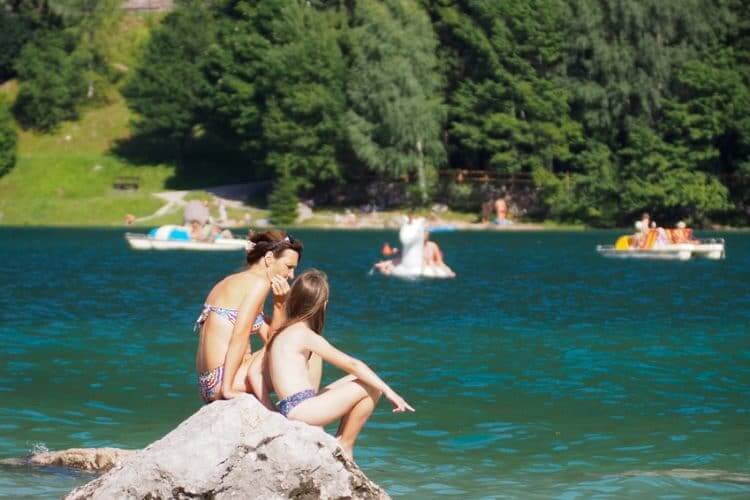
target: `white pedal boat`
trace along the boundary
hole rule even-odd
[[[720,238],[714,239],[706,239],[700,240],[696,243],[686,243],[670,244],[649,249],[618,249],[613,245],[598,245],[595,250],[601,255],[608,258],[670,260],[678,260],[685,261],[694,258],[703,258],[713,260],[720,260],[725,258],[725,244],[724,240]]]
[[[234,238],[218,238],[212,242],[191,240],[187,229],[180,226],[164,226],[151,230],[148,234],[136,233],[126,233],[125,238],[131,248],[135,250],[183,250],[206,251],[226,251],[247,250],[250,241]]]

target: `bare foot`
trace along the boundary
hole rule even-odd
[[[341,448],[344,455],[353,462],[354,462],[353,455],[353,449],[351,446],[347,445],[342,441],[340,437],[336,438],[339,443],[340,448]]]

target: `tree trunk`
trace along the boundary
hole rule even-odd
[[[418,169],[417,173],[418,177],[418,182],[421,199],[422,204],[426,204],[427,200],[427,192],[426,179],[424,169],[424,160],[423,155],[422,144],[421,139],[418,139],[416,144],[418,155]]]

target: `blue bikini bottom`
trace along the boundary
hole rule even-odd
[[[278,402],[277,406],[281,414],[285,417],[298,405],[304,401],[313,397],[316,395],[316,390],[308,389],[295,393],[288,397]]]

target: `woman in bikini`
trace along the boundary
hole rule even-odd
[[[329,288],[325,273],[312,269],[301,274],[291,288],[284,307],[286,318],[280,329],[273,332],[263,359],[255,358],[250,369],[254,382],[260,382],[263,388],[262,400],[270,401],[269,393],[272,389],[279,399],[278,409],[285,417],[317,426],[326,425],[340,418],[341,422],[336,435],[345,454],[351,458],[356,438],[382,395],[392,402],[395,412],[415,411],[410,405],[384,382],[364,363],[338,350],[325,340],[322,335],[329,292]],[[311,383],[308,366],[314,354],[350,374],[329,385],[320,391]]]
[[[251,392],[251,386],[246,376],[251,359],[249,336],[257,332],[265,343],[272,328],[281,324],[284,318],[284,301],[289,290],[288,280],[292,278],[302,254],[302,243],[281,231],[269,231],[251,234],[250,240],[253,246],[246,255],[247,269],[228,276],[215,285],[209,294],[196,324],[199,336],[196,363],[200,396],[206,404],[227,395],[239,392]],[[270,324],[264,316],[263,306],[269,292],[273,292],[273,315]]]

